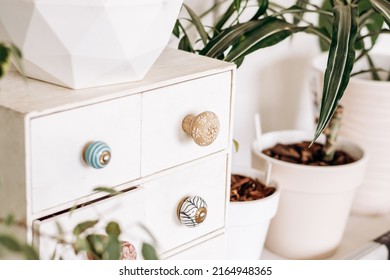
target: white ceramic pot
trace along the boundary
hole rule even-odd
[[[5,37],[16,44],[22,52],[25,74],[30,77],[75,89],[92,87],[141,80],[152,66],[167,44],[182,4],[183,0],[43,0],[0,0],[0,30],[4,30],[5,34],[1,34],[0,38]]]
[[[272,163],[273,178],[277,181],[281,190],[281,195],[278,212],[271,223],[266,242],[266,247],[280,256],[293,259],[320,259],[331,255],[336,249],[342,237],[356,190],[363,180],[367,159],[366,155],[360,147],[348,141],[340,139],[339,149],[346,151],[357,160],[353,163],[344,165],[327,167],[319,166],[308,166],[281,161],[270,157],[259,151],[255,142],[252,147],[252,163],[254,168],[263,170],[268,161]],[[291,130],[293,131],[277,131],[264,134],[261,139],[264,149],[272,147],[278,143],[289,144],[312,139],[313,133]]]
[[[228,212],[228,227],[227,231],[228,241],[228,258],[241,260],[244,259],[259,259],[261,255],[271,219],[272,219],[277,211],[280,195],[280,189],[274,181],[270,184],[277,189],[273,194],[263,199],[241,202],[230,202]],[[261,182],[264,182],[264,173],[252,168],[238,167],[233,167],[233,174],[238,174],[254,178],[258,178]]]
[[[386,82],[374,81],[369,79],[369,74],[364,74],[351,79],[343,97],[341,101],[344,108],[344,112],[343,121],[340,134],[363,147],[369,156],[369,160],[365,177],[363,183],[357,192],[352,208],[353,213],[368,215],[384,214],[390,212],[390,150],[389,146],[390,140],[390,82]],[[318,93],[322,91],[323,75],[326,63],[326,56],[320,56],[314,60],[313,65],[317,88]],[[373,56],[376,65],[385,69],[389,69],[390,65],[390,56]],[[364,68],[364,66],[358,63],[357,68]]]

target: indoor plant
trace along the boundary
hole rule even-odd
[[[283,131],[277,131],[266,133],[261,137],[261,148],[255,141],[252,148],[252,164],[255,168],[260,169],[271,163],[273,167],[273,176],[278,180],[282,193],[279,210],[271,223],[267,239],[266,246],[274,252],[284,257],[296,259],[315,259],[328,257],[337,249],[343,234],[357,188],[361,185],[367,163],[367,155],[364,150],[352,142],[342,139],[337,139],[343,112],[342,107],[338,107],[328,126],[319,140],[321,144],[316,142],[311,149],[307,148],[312,133],[297,130]]]
[[[228,61],[234,62],[239,66],[247,55],[262,48],[274,45],[295,33],[302,32],[318,36],[325,49],[329,49],[327,68],[325,76],[320,113],[316,131],[313,140],[317,138],[328,124],[346,88],[355,59],[368,56],[379,35],[387,33],[389,29],[382,29],[384,20],[388,26],[390,22],[390,6],[387,0],[357,0],[351,1],[334,0],[332,6],[330,0],[325,1],[325,5],[320,7],[306,0],[298,0],[295,5],[286,8],[267,0],[250,1],[240,0],[233,1],[217,1],[215,5],[205,13],[217,11],[218,20],[210,27],[202,24],[202,17],[195,14],[190,7],[184,5],[190,17],[178,20],[173,33],[180,38],[179,45],[180,49]],[[189,20],[195,27],[199,36],[192,40],[185,24]],[[319,24],[308,21],[304,16],[310,13],[323,15]],[[221,11],[221,3],[229,3],[226,10]],[[365,38],[371,38],[371,45],[366,45]],[[253,13],[248,16],[248,11]],[[369,33],[363,33],[368,29]]]
[[[141,255],[136,253],[134,246],[120,240],[121,232],[121,226],[116,221],[110,221],[105,225],[98,220],[85,220],[75,226],[71,233],[63,231],[60,224],[58,224],[58,234],[46,236],[53,240],[59,245],[68,250],[60,250],[52,252],[52,259],[66,259],[70,255],[72,259],[114,260],[127,260],[141,259],[150,260],[157,260],[158,256],[154,246],[146,242],[142,243]],[[23,222],[17,221],[12,214],[5,217],[0,217],[0,226],[4,226],[4,230],[0,232],[0,259],[3,259],[4,255],[9,259],[22,259],[35,260],[41,258],[35,248],[28,243],[22,242],[7,232],[7,229],[18,228],[25,230],[28,226]],[[146,233],[150,235],[149,231],[143,227]]]
[[[352,208],[353,213],[368,215],[376,215],[386,213],[390,211],[390,174],[388,171],[390,167],[388,143],[390,142],[390,132],[387,128],[389,123],[390,113],[390,82],[386,81],[386,74],[383,70],[380,74],[385,76],[382,81],[371,80],[370,73],[365,73],[351,77],[346,93],[341,102],[344,108],[344,123],[341,128],[340,135],[352,140],[362,146],[369,155],[367,170],[362,184],[357,191]],[[313,91],[319,93],[323,74],[325,70],[325,57],[319,56],[313,62],[313,72],[314,84],[318,85]],[[376,66],[385,69],[390,69],[390,56],[374,54],[372,58]],[[369,68],[366,61],[359,61],[355,66],[353,72]]]
[[[32,229],[25,221],[19,220],[12,214],[4,215],[0,215],[0,259],[40,259],[79,259],[102,260],[136,260],[134,259],[154,260],[159,259],[157,251],[157,241],[149,229],[142,224],[127,224],[125,227],[118,222],[118,217],[106,220],[104,216],[97,215],[98,219],[84,220],[82,219],[73,225],[66,223],[67,219],[72,219],[73,213],[78,207],[74,206],[69,212],[62,215],[63,221],[66,224],[57,221],[53,230],[46,228],[46,231],[36,233],[35,237],[40,235],[38,239],[42,240],[47,250],[42,254],[38,252],[41,244],[26,242],[19,239],[15,233]],[[121,194],[123,192],[107,187],[98,187],[93,190],[98,192],[105,193],[109,196],[113,196]],[[130,236],[131,243],[127,241]],[[127,239],[126,241],[121,238]]]

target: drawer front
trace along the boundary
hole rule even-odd
[[[136,248],[137,254],[137,259],[142,258],[141,254],[142,244],[146,235],[138,225],[144,221],[144,209],[145,193],[142,187],[116,196],[111,197],[78,209],[41,221],[40,220],[34,221],[34,246],[39,249],[40,259],[51,259],[56,251],[55,258],[74,259],[85,259],[86,255],[81,253],[76,256],[72,248],[68,245],[59,244],[49,236],[58,236],[58,224],[60,225],[64,233],[65,240],[73,240],[72,232],[75,226],[82,222],[96,220],[100,221],[94,228],[94,233],[101,234],[105,234],[105,227],[109,221],[114,221],[119,223],[122,232],[120,236],[120,240],[130,242]]]
[[[32,198],[32,205],[34,213],[65,203],[70,202],[87,195],[97,186],[114,186],[125,183],[140,177],[140,138],[141,98],[139,94],[112,100],[33,119],[31,123]],[[111,150],[111,159],[104,168],[97,169],[87,164],[83,158],[83,151],[87,144],[95,141],[104,141]]]
[[[167,259],[172,260],[222,260],[226,259],[226,251],[227,245],[226,236],[227,235],[223,234],[208,240],[188,249],[167,258]]]
[[[154,180],[149,182],[144,185],[147,193],[146,210],[146,224],[157,240],[159,244],[159,252],[163,253],[211,232],[224,227],[225,223],[226,187],[227,157],[224,155],[217,158],[179,170],[176,172]],[[204,221],[195,227],[187,227],[179,220],[177,211],[181,201],[189,196],[199,196],[207,203],[207,215]]]
[[[231,88],[231,72],[226,72],[219,74],[210,76],[174,85],[143,93],[142,130],[142,153],[141,172],[142,176],[148,175],[207,155],[214,152],[222,150],[228,147],[229,143]],[[210,111],[215,113],[219,120],[220,128],[219,134],[214,142],[208,146],[200,146],[195,143],[192,138],[182,130],[182,122],[185,117],[190,114],[195,116],[206,111]]]

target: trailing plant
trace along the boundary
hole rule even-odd
[[[121,249],[123,242],[120,237],[122,232],[120,225],[114,221],[108,221],[104,226],[99,219],[94,220],[86,220],[76,224],[70,233],[63,230],[61,224],[57,223],[57,234],[51,235],[40,233],[42,237],[48,238],[57,244],[72,250],[75,256],[82,254],[89,259],[98,260],[118,260],[124,258],[121,254]],[[8,233],[7,229],[14,229],[27,230],[29,227],[25,222],[17,220],[12,214],[5,217],[0,217],[0,230],[3,226],[3,232],[0,231],[0,260],[2,252],[8,251],[18,255],[22,258],[32,260],[39,259],[39,255],[35,248],[30,244],[19,240],[12,235]],[[158,260],[159,258],[154,245],[157,241],[146,227],[141,224],[139,226],[145,232],[145,236],[149,236],[152,240],[152,244],[145,242],[142,243],[142,255],[144,260]],[[121,192],[111,188],[99,187],[93,191],[104,192],[111,196],[121,194]],[[52,259],[62,259],[63,257],[60,252],[54,251],[52,254]],[[69,210],[70,215],[79,207],[75,207]]]
[[[97,260],[118,260],[122,258],[121,253],[121,247],[122,241],[120,240],[121,228],[119,224],[114,221],[109,221],[103,228],[106,233],[102,234],[102,228],[98,224],[100,220],[87,220],[78,224],[73,228],[71,236],[65,239],[65,234],[62,230],[60,224],[57,225],[59,232],[55,235],[42,235],[51,239],[58,244],[71,249],[75,255],[83,254],[90,259]],[[0,260],[3,252],[8,251],[17,254],[22,258],[30,260],[34,260],[39,259],[39,255],[35,248],[28,243],[19,240],[12,235],[5,232],[0,233]],[[144,242],[142,245],[142,255],[145,260],[157,260],[158,256],[154,246],[150,243]],[[12,214],[0,219],[0,224],[9,227],[15,227],[26,230],[27,226],[24,222],[15,220]],[[57,252],[52,252],[52,259],[61,259],[64,257]]]
[[[353,66],[356,61],[364,57],[368,59],[371,67],[368,71],[372,72],[374,78],[379,78],[377,71],[386,71],[382,69],[376,69],[371,60],[370,53],[379,36],[390,33],[390,2],[386,0],[326,0],[322,6],[318,6],[307,0],[298,0],[291,7],[284,7],[269,0],[219,0],[205,13],[198,15],[187,5],[182,6],[188,13],[188,17],[179,18],[172,33],[179,38],[178,48],[183,50],[218,59],[236,63],[239,68],[246,56],[260,49],[275,45],[296,33],[301,32],[317,36],[320,41],[322,49],[328,51],[327,67],[325,72],[320,113],[313,141],[317,139],[329,123],[349,82]],[[217,13],[217,18],[211,27],[202,23],[203,17],[210,13]],[[319,22],[309,22],[305,14],[319,14]],[[191,38],[189,31],[194,26],[197,34],[195,39]]]

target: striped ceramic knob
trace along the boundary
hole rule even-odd
[[[204,222],[207,216],[207,204],[204,199],[198,196],[192,196],[185,199],[179,204],[178,211],[178,216],[182,224],[188,227],[194,227]]]
[[[101,141],[96,141],[89,143],[85,146],[83,154],[83,157],[86,163],[90,166],[97,169],[100,169],[104,167],[110,162],[111,158],[111,150],[109,146],[105,143]]]

